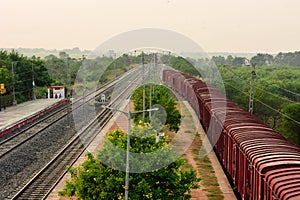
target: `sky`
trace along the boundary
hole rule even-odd
[[[300,0],[295,0],[0,0],[0,48],[30,48],[63,49],[77,47],[81,49],[93,50],[98,46],[113,37],[128,31],[146,28],[156,28],[170,30],[186,36],[201,46],[204,51],[209,52],[259,53],[273,53],[295,51],[300,51]]]

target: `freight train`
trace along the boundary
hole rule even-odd
[[[171,70],[163,70],[163,82],[169,87],[187,100],[196,112],[217,155],[239,198],[247,200],[275,200],[300,199],[300,148],[288,141],[280,134],[269,127],[253,115],[243,110],[224,95],[215,87],[205,83],[199,79],[182,73]]]

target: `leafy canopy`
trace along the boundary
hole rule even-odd
[[[284,114],[282,121],[282,131],[283,135],[292,141],[299,146],[300,146],[300,126],[299,122],[300,116],[300,103],[292,103],[294,104],[289,104],[285,106],[284,105],[283,112],[285,115]]]
[[[33,95],[32,95],[34,90],[33,83],[33,79],[36,87],[44,87],[50,85],[52,80],[49,74],[45,65],[44,61],[38,58],[34,57],[29,58],[22,55],[14,51],[10,52],[11,53],[1,50],[0,51],[0,83],[5,84],[6,92],[6,96],[10,99],[9,97],[12,97],[13,93],[13,87],[15,90],[15,95],[17,103],[21,103],[32,99]]]
[[[152,98],[151,100],[152,108],[156,106],[154,105],[159,105],[163,108],[164,108],[167,116],[166,117],[165,123],[169,128],[169,130],[178,132],[181,121],[181,115],[179,111],[177,110],[176,106],[177,106],[176,102],[169,89],[163,86],[156,85],[154,86],[153,84],[151,93]],[[135,111],[142,110],[143,110],[143,87],[141,87],[136,90],[135,91],[132,97],[134,103],[134,107]],[[145,89],[145,109],[149,109],[150,105],[150,86],[146,84]],[[137,122],[141,120],[142,118],[142,114],[138,114],[134,116],[134,121]],[[146,113],[145,122],[149,121],[149,115],[150,114]],[[154,111],[153,114],[154,116],[156,111]]]
[[[68,181],[64,189],[58,193],[62,196],[75,196],[79,199],[124,199],[125,189],[125,172],[117,169],[114,165],[119,165],[121,158],[123,165],[126,160],[115,152],[112,148],[111,144],[125,150],[126,146],[127,135],[120,130],[116,130],[108,133],[103,145],[98,154],[98,160],[90,152],[86,156],[87,160],[79,166],[70,168],[69,171],[73,180]],[[181,170],[185,162],[183,159],[178,159],[167,166],[144,173],[130,173],[129,186],[129,199],[185,199],[190,199],[190,192],[192,188],[196,188],[199,186],[195,183],[200,180],[196,176],[196,171],[191,169],[187,170]],[[172,149],[167,147],[166,140],[162,139],[156,143],[153,129],[149,126],[132,127],[131,146],[131,152],[136,152],[143,153],[152,152],[161,148],[166,148],[168,152]],[[105,165],[101,160],[108,159],[109,165]],[[157,162],[161,161],[163,157],[157,156]],[[133,158],[130,158],[131,163]]]

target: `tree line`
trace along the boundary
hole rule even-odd
[[[8,106],[13,105],[13,95],[18,104],[36,98],[46,98],[47,92],[47,86],[54,85],[61,85],[66,86],[66,93],[69,95],[70,90],[75,88],[82,87],[82,83],[80,83],[83,74],[81,67],[83,63],[83,57],[72,57],[67,53],[63,51],[59,52],[58,56],[51,54],[44,57],[43,59],[35,56],[29,57],[23,55],[13,50],[10,52],[4,50],[0,50],[0,83],[5,85],[6,93],[1,96],[2,108],[4,103]],[[112,57],[103,56],[91,59],[85,58],[87,87],[98,86],[114,78],[115,75],[120,75],[128,70],[137,63],[141,63],[141,55],[137,56],[132,56],[124,54],[116,59]],[[93,83],[94,79],[96,83]]]
[[[33,56],[34,57],[29,58],[19,54],[19,53],[13,51],[9,53],[5,51],[0,51],[0,83],[4,84],[6,90],[6,94],[2,94],[2,101],[7,100],[6,102],[9,106],[12,102],[13,91],[15,91],[15,98],[18,104],[30,100],[34,98],[34,91],[38,97],[45,94],[40,94],[39,92],[34,90],[45,86],[50,85],[53,80],[50,76],[43,60],[40,59]]]
[[[180,56],[164,57],[164,62],[179,71],[195,76],[199,76],[199,72],[194,72],[191,68],[196,68],[190,63],[196,63],[201,66],[206,70],[211,70],[211,66],[216,65],[221,76],[225,90],[226,96],[232,100],[245,110],[249,110],[250,82],[253,63],[256,67],[256,77],[254,81],[254,110],[253,114],[259,118],[268,125],[279,132],[292,142],[300,146],[300,70],[300,52],[288,53],[280,53],[275,56],[267,54],[258,54],[249,59],[242,57],[234,57],[230,55],[226,57],[220,56],[213,56],[211,59],[207,58],[201,58],[197,60],[188,57],[184,62]],[[216,75],[216,80],[209,80],[209,83],[221,88],[220,81]]]
[[[292,142],[300,146],[300,102],[300,67],[296,66],[262,66],[256,68],[256,77],[254,80],[254,109],[253,114],[259,118],[271,127],[278,131]],[[218,67],[222,76],[227,96],[245,110],[248,110],[250,90],[250,74],[252,70],[252,67],[230,66],[219,65]]]
[[[251,58],[249,61],[257,66],[300,66],[300,51],[295,51],[297,52],[293,52],[283,53],[281,52],[276,55],[267,54],[259,53]],[[217,65],[218,65],[239,66],[247,64],[245,62],[246,58],[244,57],[234,57],[230,55],[226,57],[222,56],[214,56],[210,59]]]

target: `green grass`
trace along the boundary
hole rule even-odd
[[[193,123],[190,123],[193,121],[192,116],[191,114],[187,114],[188,111],[186,107],[182,104],[181,105],[181,111],[185,114],[183,118],[182,119],[182,123],[185,123],[183,122],[184,120],[186,124],[185,131],[183,132],[191,134],[195,133],[195,137],[193,143],[194,147],[191,151],[193,155],[193,160],[196,162],[197,166],[197,170],[202,181],[203,186],[203,190],[208,198],[210,200],[223,200],[224,198],[223,194],[220,188],[211,162],[206,154],[207,154],[205,150],[201,149],[201,151],[199,151],[202,144],[201,145],[202,142],[200,138],[200,134],[197,132],[196,128]],[[192,166],[186,163],[185,165],[184,163],[184,169],[188,169],[192,168]]]
[[[192,153],[196,155],[198,155],[198,149],[192,149]]]
[[[194,159],[196,162],[198,167],[198,171],[202,180],[202,185],[203,183],[205,193],[209,200],[223,200],[224,198],[223,194],[220,188],[211,162],[206,154],[206,150],[201,149],[201,153],[198,149],[192,149],[193,154],[195,155]],[[200,141],[200,137],[198,135],[196,140]],[[199,143],[199,149],[200,147],[201,143],[200,145]]]

